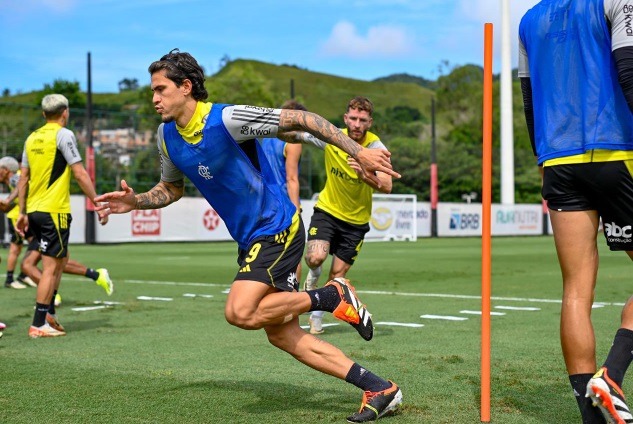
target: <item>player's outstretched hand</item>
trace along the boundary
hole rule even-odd
[[[381,185],[380,181],[374,173],[376,171],[383,172],[397,178],[401,178],[400,174],[393,170],[390,160],[391,153],[389,151],[381,149],[373,149],[363,148],[356,154],[356,160],[362,168],[365,174],[366,178],[374,182],[379,188]]]
[[[128,186],[125,180],[121,180],[121,186],[122,190],[103,194],[96,197],[95,200],[98,204],[95,208],[96,211],[103,213],[105,217],[113,213],[119,214],[129,212],[135,208],[136,204],[136,196],[134,190]]]

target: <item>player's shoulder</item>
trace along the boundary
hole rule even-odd
[[[378,135],[369,131],[367,131],[363,145],[364,147],[368,148],[383,149],[387,150],[386,146],[384,144],[380,139]]]

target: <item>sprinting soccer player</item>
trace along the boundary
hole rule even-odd
[[[348,358],[337,348],[305,332],[299,325],[299,315],[312,310],[325,310],[353,326],[365,340],[372,339],[373,327],[369,312],[356,296],[354,289],[345,279],[331,280],[323,288],[307,292],[299,292],[295,271],[302,258],[305,241],[300,214],[271,172],[270,166],[255,138],[259,136],[277,137],[293,143],[297,137],[296,131],[306,131],[327,142],[336,145],[355,158],[365,172],[379,171],[398,176],[391,168],[387,151],[364,149],[319,115],[304,111],[208,103],[204,102],[208,95],[204,85],[204,71],[190,54],[175,49],[149,66],[153,103],[163,122],[157,131],[158,147],[161,160],[161,181],[148,192],[137,194],[122,180],[122,191],[99,195],[95,200],[103,203],[95,208],[108,214],[129,212],[135,209],[153,209],[165,207],[181,198],[184,190],[184,177],[189,178],[224,221],[239,247],[239,269],[230,289],[225,306],[225,317],[230,324],[246,330],[264,329],[270,343],[312,368],[351,383],[365,392],[360,410],[347,418],[351,423],[372,421],[397,407],[401,403],[402,393],[395,383],[382,379]]]
[[[35,282],[25,273],[21,266],[21,271],[16,280],[14,280],[14,271],[24,243],[24,238],[18,234],[15,228],[17,219],[19,214],[19,208],[17,204],[17,184],[20,174],[18,161],[14,158],[10,156],[0,157],[0,182],[8,186],[11,191],[8,197],[0,202],[0,210],[6,213],[8,223],[10,238],[9,252],[7,259],[7,272],[5,282],[5,288],[23,289],[28,286],[33,287],[37,286]]]
[[[16,226],[18,232],[22,237],[29,228],[39,244],[39,250],[42,255],[42,276],[37,288],[36,302],[33,321],[28,333],[31,338],[64,336],[66,334],[56,315],[49,313],[49,309],[55,306],[53,300],[59,287],[64,266],[68,259],[68,245],[70,226],[72,219],[70,207],[70,179],[72,173],[85,195],[94,203],[96,193],[91,180],[82,163],[73,132],[65,128],[68,122],[70,112],[67,98],[59,94],[45,95],[41,104],[46,124],[32,133],[25,142],[20,177],[18,184],[19,214]],[[98,212],[102,224],[107,223],[107,216],[102,212]]]
[[[373,179],[367,178],[356,161],[336,146],[327,144],[307,134],[311,142],[325,151],[325,167],[328,172],[325,186],[319,194],[310,223],[305,261],[309,268],[305,283],[305,290],[316,290],[323,263],[329,254],[333,256],[328,278],[345,277],[360,252],[366,234],[369,230],[369,222],[372,210],[372,196],[375,189],[386,194],[391,193],[392,183],[391,175],[381,172],[375,173],[380,185]],[[387,150],[377,135],[369,131],[372,125],[373,103],[365,97],[357,96],[350,100],[343,118],[346,126],[342,131],[363,148]],[[311,334],[323,334],[322,318],[323,311],[313,311],[309,319]]]
[[[595,340],[591,314],[598,269],[597,231],[602,218],[604,235],[611,250],[624,251],[633,259],[633,116],[633,40],[630,33],[630,17],[633,7],[629,2],[620,0],[544,0],[528,11],[522,19],[519,30],[520,40],[519,69],[527,124],[534,152],[543,175],[542,197],[547,201],[563,280],[563,293],[560,330],[562,350],[570,380],[584,423],[633,423],[633,419],[621,389],[625,374],[633,358],[633,298],[629,298],[622,311],[621,322],[605,362],[597,369]]]

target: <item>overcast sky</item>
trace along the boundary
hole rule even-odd
[[[12,93],[39,90],[56,79],[77,81],[85,92],[87,82],[86,59],[89,51],[92,59],[92,87],[94,92],[118,92],[118,82],[125,78],[136,78],[141,85],[149,84],[148,65],[175,47],[193,54],[209,75],[218,72],[220,60],[226,55],[231,59],[253,59],[276,64],[289,64],[332,75],[368,80],[396,73],[406,73],[435,80],[440,74],[439,67],[444,60],[451,65],[483,64],[483,29],[486,22],[495,24],[494,72],[500,69],[501,0],[302,0],[298,1],[268,0],[219,1],[207,0],[0,0],[0,90],[9,89]],[[537,0],[508,0],[511,5],[512,67],[517,63],[517,28],[521,17]]]

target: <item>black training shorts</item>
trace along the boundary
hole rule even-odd
[[[302,259],[305,243],[305,230],[300,215],[296,213],[290,227],[276,235],[260,237],[252,242],[246,250],[238,249],[238,263],[240,268],[234,280],[250,280],[262,282],[283,291],[298,291],[299,285],[296,274],[297,268]]]
[[[603,229],[607,243],[611,250],[633,250],[633,178],[631,172],[633,168],[633,159],[622,161],[597,162],[549,166],[544,167],[544,173],[542,193],[543,197],[547,202],[549,209],[560,211],[573,211],[596,210],[602,219]]]
[[[311,220],[308,232],[308,241],[313,240],[322,240],[330,242],[330,254],[335,255],[346,263],[352,265],[361,249],[365,235],[370,229],[369,224],[359,225],[349,223],[339,219],[315,207]]]
[[[32,212],[28,214],[29,227],[34,236],[34,241],[39,242],[39,250],[42,255],[57,258],[65,258],[68,254],[68,244],[70,232],[70,226],[72,219],[71,214],[65,213]]]

